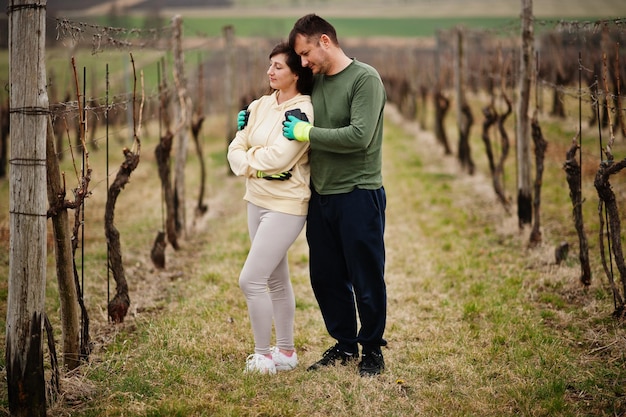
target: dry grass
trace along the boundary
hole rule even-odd
[[[360,378],[352,365],[313,373],[304,371],[332,342],[327,336],[308,282],[307,245],[302,235],[290,252],[292,278],[297,297],[296,344],[302,365],[294,371],[270,377],[242,374],[243,364],[253,345],[245,302],[236,281],[248,247],[242,179],[226,175],[222,118],[206,120],[204,133],[209,176],[209,213],[200,219],[193,216],[198,167],[193,155],[188,162],[188,234],[177,253],[168,248],[166,271],[154,270],[148,257],[153,238],[161,223],[160,197],[153,155],[155,139],[144,138],[142,161],[118,201],[116,224],[119,230],[133,305],[125,323],[115,326],[106,322],[106,289],[105,248],[101,224],[104,199],[103,154],[93,152],[94,192],[87,205],[89,214],[85,290],[91,318],[94,349],[89,361],[77,372],[63,376],[61,398],[48,411],[54,416],[409,416],[525,416],[618,415],[626,412],[623,384],[625,377],[623,352],[626,347],[624,329],[611,319],[612,302],[595,261],[593,286],[585,290],[578,285],[578,266],[573,254],[565,265],[555,266],[552,257],[553,245],[571,236],[570,207],[553,210],[545,217],[544,244],[533,250],[526,249],[527,232],[518,230],[516,216],[506,215],[496,201],[487,178],[479,173],[471,177],[459,171],[455,157],[443,157],[431,134],[400,119],[390,106],[387,116],[384,173],[388,199],[387,256],[388,311],[386,372],[378,378]],[[564,175],[556,168],[545,181],[546,195],[564,191],[554,175]],[[111,150],[111,167],[117,166],[121,151]],[[59,330],[54,301],[48,313]],[[55,283],[49,280],[50,300],[54,300]],[[6,387],[1,387],[3,408],[6,412]]]

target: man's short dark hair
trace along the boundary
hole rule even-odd
[[[302,17],[296,21],[289,35],[289,43],[292,48],[295,44],[295,39],[297,35],[304,35],[309,41],[318,40],[325,33],[335,45],[339,45],[339,44],[335,28],[329,22],[315,14],[309,14]]]

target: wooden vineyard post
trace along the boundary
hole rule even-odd
[[[532,222],[532,195],[530,151],[529,119],[528,114],[532,73],[533,41],[532,0],[521,0],[522,8],[522,43],[520,51],[520,58],[519,97],[517,104],[517,158],[518,174],[517,178],[518,192],[518,222],[520,228]]]
[[[43,361],[43,327],[45,312],[47,197],[46,174],[46,137],[49,106],[46,84],[45,54],[46,0],[30,1],[12,0],[7,11],[9,22],[9,56],[10,120],[11,131],[9,212],[10,226],[9,259],[10,265],[7,304],[6,337],[6,363],[9,409],[12,416],[46,416],[46,397]]]
[[[188,95],[187,88],[187,84],[184,72],[184,57],[182,47],[182,18],[178,15],[173,18],[173,31],[174,35],[173,46],[173,51],[175,64],[174,69],[174,78],[179,105],[178,120],[176,132],[178,137],[176,149],[175,172],[174,186],[176,214],[176,229],[179,235],[186,236],[185,186],[185,169],[187,157],[187,151],[191,126],[191,102]]]

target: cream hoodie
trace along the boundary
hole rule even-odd
[[[246,192],[243,199],[260,207],[294,215],[306,215],[308,210],[308,202],[310,198],[310,189],[309,142],[301,142],[289,140],[283,136],[282,130],[285,117],[285,111],[298,108],[307,115],[309,121],[313,124],[313,111],[310,96],[300,94],[281,104],[277,104],[277,95],[275,91],[270,95],[263,96],[251,103],[248,108],[250,114],[247,126],[238,132],[228,147],[228,159],[231,169],[236,175],[246,177]],[[290,171],[292,175],[288,180],[282,181],[257,178],[257,171],[273,174]]]

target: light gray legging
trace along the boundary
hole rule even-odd
[[[251,241],[251,247],[239,278],[239,284],[246,298],[255,342],[255,354],[270,354],[272,319],[274,319],[277,347],[286,350],[294,350],[294,334],[295,298],[289,275],[287,252],[304,227],[306,216],[291,215],[261,208],[249,202],[247,207],[249,232]]]

